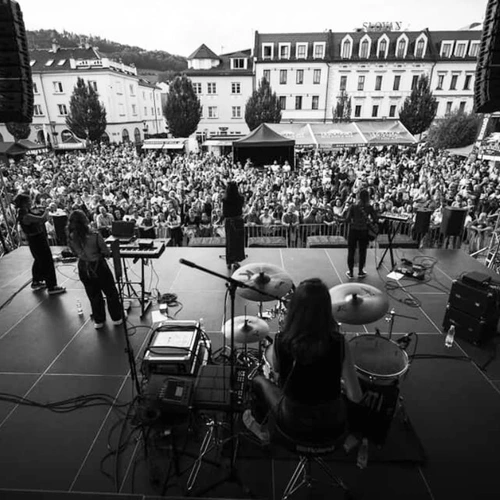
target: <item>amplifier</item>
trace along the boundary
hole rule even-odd
[[[494,317],[498,317],[498,293],[493,288],[482,288],[473,286],[461,280],[458,280],[453,282],[449,297],[448,305],[453,308],[457,309],[477,318],[484,318],[488,323],[490,316]]]
[[[443,321],[443,327],[446,332],[452,324],[455,326],[456,336],[473,344],[480,345],[495,335],[497,330],[498,316],[489,318],[488,320],[470,315],[463,311],[449,306],[448,304]]]

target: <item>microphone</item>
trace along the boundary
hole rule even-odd
[[[190,261],[186,260],[182,258],[178,260],[180,261],[179,262],[184,265],[191,267],[196,267],[194,263]]]

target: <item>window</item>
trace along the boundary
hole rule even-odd
[[[418,58],[422,58],[424,57],[425,41],[425,40],[421,38],[417,42],[415,52],[415,57]]]
[[[450,90],[456,90],[457,88],[458,75],[452,75],[450,86]]]
[[[63,88],[62,83],[58,81],[54,81],[53,84],[54,92],[57,93],[61,93],[63,92]]]
[[[232,82],[231,85],[231,93],[234,94],[240,94],[241,92],[241,84],[238,82]]]
[[[244,58],[233,58],[232,61],[233,69],[245,69],[246,64],[246,59]]]
[[[65,116],[69,114],[68,113],[67,108],[65,104],[58,104],[58,107],[59,115]]]
[[[296,72],[296,84],[303,84],[304,74],[304,70],[300,69],[299,68]]]
[[[368,58],[369,56],[369,41],[365,39],[361,42],[360,51],[360,58]]]
[[[34,65],[36,62],[36,60],[30,60],[30,67],[34,66]]]
[[[446,114],[452,113],[451,112],[452,108],[452,102],[450,101],[449,100],[446,104]]]
[[[91,88],[92,88],[96,93],[98,89],[97,88],[97,82],[95,81],[89,81],[88,83]]]
[[[135,94],[134,85],[132,84],[129,85],[130,95],[134,96]]]
[[[280,96],[279,99],[279,103],[281,111],[286,109],[286,96]]]
[[[207,83],[207,93],[210,94],[216,94],[217,90],[216,87],[216,83],[214,82],[210,82],[212,83]]]
[[[389,117],[391,117],[391,118],[396,116],[396,105],[391,105],[390,108],[389,113]]]
[[[312,96],[312,102],[311,109],[314,110],[318,110],[319,108],[319,96]]]
[[[133,115],[137,115],[137,109],[136,104],[132,104],[132,113]]]
[[[154,116],[154,107],[149,108],[151,109],[151,116]]]
[[[378,45],[377,57],[380,58],[384,58],[386,57],[387,47],[387,40],[385,39],[381,39]]]
[[[465,111],[466,102],[465,101],[461,101],[459,104],[459,112],[464,113]]]
[[[406,47],[406,40],[404,39],[400,39],[397,44],[397,46],[396,57],[400,58],[404,58],[405,57]]]
[[[325,45],[324,43],[314,43],[314,58],[322,58],[324,57],[324,53]]]
[[[279,47],[279,58],[282,59],[289,59],[290,55],[290,44],[280,44]]]
[[[453,42],[442,42],[440,56],[444,58],[448,58],[451,57],[452,53]]]
[[[263,44],[262,53],[263,59],[272,59],[273,57],[273,44]]]
[[[295,99],[295,109],[297,110],[301,110],[302,108],[302,96],[296,96]]]
[[[394,77],[393,90],[397,91],[400,90],[401,75],[395,75]]]
[[[314,69],[313,74],[313,84],[320,84],[321,80],[321,69]]]
[[[365,76],[363,75],[359,75],[358,77],[358,81],[357,90],[359,91],[363,91],[364,89],[365,80]]]
[[[466,75],[465,78],[464,85],[463,89],[466,90],[470,90],[471,87],[472,75]]]
[[[263,73],[263,78],[265,78],[267,82],[270,82],[270,70],[264,70]]]
[[[235,119],[240,119],[241,117],[241,107],[239,106],[233,106],[232,109],[232,118]]]
[[[467,46],[467,42],[459,42],[456,44],[455,51],[455,56],[457,57],[461,57],[461,58],[465,57],[466,53]]]
[[[57,64],[58,66],[62,66],[66,63],[66,59],[62,59],[60,60],[59,60]]]
[[[33,92],[34,94],[38,94],[38,90],[37,83],[35,82],[33,82]]]
[[[375,90],[380,91],[382,87],[382,83],[383,77],[382,75],[377,75],[376,77]]]
[[[372,108],[372,117],[377,117],[378,115],[378,111],[379,107],[378,105],[374,105]]]
[[[342,75],[340,79],[340,90],[346,90],[347,84],[347,77],[346,75]]]
[[[296,45],[296,57],[299,59],[305,59],[307,56],[307,43],[301,43]]]
[[[472,57],[477,57],[479,49],[480,43],[481,42],[475,41],[471,41],[469,49],[469,56]]]
[[[359,118],[361,116],[361,112],[362,106],[360,105],[356,105],[355,108],[354,116]]]
[[[145,105],[144,110],[144,116],[147,116],[147,108]],[[123,107],[123,105],[120,105],[120,107]]]
[[[192,84],[194,93],[197,94],[201,94],[202,92],[202,86],[201,82],[193,82]]]
[[[419,75],[413,75],[412,80],[411,86],[411,90],[415,89],[416,88],[418,83]]]
[[[42,116],[43,114],[41,105],[37,104],[35,104],[33,108],[34,116]]]
[[[348,59],[346,58],[350,58],[351,54],[351,48],[352,46],[350,40],[345,40],[342,45],[341,58]]]
[[[438,81],[437,83],[436,90],[442,90],[443,88],[445,75],[443,74],[438,74]]]
[[[54,59],[50,59],[45,63],[45,67],[46,65],[47,67],[52,65],[54,61]]]
[[[208,118],[218,118],[217,113],[217,107],[215,106],[208,106]]]
[[[280,70],[280,84],[286,84],[287,82],[287,70]]]

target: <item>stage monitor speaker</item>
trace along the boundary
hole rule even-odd
[[[0,0],[0,123],[12,122],[23,123],[31,123],[33,116],[33,87],[29,53],[24,23],[21,9],[18,3],[12,0]]]
[[[445,236],[461,236],[463,232],[465,223],[465,219],[467,214],[467,209],[460,208],[454,207],[444,207],[441,225],[441,233]]]
[[[417,210],[416,215],[414,226],[414,230],[415,234],[419,235],[423,235],[427,233],[429,229],[430,224],[430,220],[433,212],[431,210],[427,210]]]
[[[453,324],[455,327],[456,336],[473,344],[478,345],[484,343],[496,335],[498,328],[498,321],[495,322],[493,318],[484,319],[473,316],[461,310],[455,308],[448,305],[446,311],[443,321],[443,327],[446,332]]]
[[[494,288],[490,287],[481,288],[470,285],[461,280],[457,280],[453,282],[450,292],[448,304],[451,307],[464,312],[474,317],[483,319],[487,322],[497,322],[499,317],[499,310],[498,306],[499,300],[499,294]]]
[[[475,83],[474,88],[474,97],[475,111],[478,113],[490,113],[500,110],[500,0],[489,0],[487,4],[486,11],[481,40],[476,67]]]

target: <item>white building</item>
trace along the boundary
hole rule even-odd
[[[144,135],[165,132],[165,122],[161,107],[160,89],[138,76],[136,68],[102,57],[96,49],[89,46],[79,48],[63,49],[54,44],[51,50],[34,50],[30,51],[34,96],[34,115],[29,139],[42,143],[50,142],[55,146],[61,145],[61,138],[72,135],[65,122],[70,108],[70,98],[79,77],[90,83],[97,92],[107,114],[106,138],[115,143],[126,141],[142,141]],[[0,140],[13,140],[4,125],[0,123]]]

